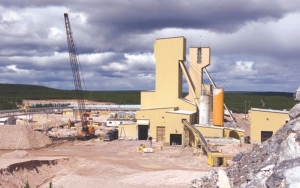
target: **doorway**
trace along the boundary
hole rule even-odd
[[[182,134],[170,134],[170,145],[182,145]]]
[[[271,136],[272,138],[273,132],[271,131],[261,131],[261,142],[263,142],[270,138]]]
[[[159,142],[164,142],[165,140],[165,127],[159,126],[157,127],[156,136],[156,141]]]
[[[148,132],[149,126],[145,125],[138,125],[138,140],[147,140],[148,138]]]

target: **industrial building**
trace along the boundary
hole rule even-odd
[[[212,85],[204,85],[202,79],[203,69],[210,65],[210,47],[189,47],[189,71],[184,64],[186,60],[186,39],[183,37],[175,37],[173,38],[165,38],[157,39],[154,44],[154,56],[156,60],[156,79],[154,91],[145,91],[141,92],[141,109],[136,111],[136,123],[123,125],[119,125],[119,129],[123,129],[127,138],[136,138],[140,140],[146,140],[150,135],[154,140],[164,142],[164,145],[193,145],[198,144],[195,139],[199,131],[199,136],[204,143],[206,141],[202,137],[233,137],[237,139],[244,136],[244,131],[237,129],[224,127],[223,121],[224,117],[224,91],[221,87],[212,89]],[[189,92],[187,96],[183,98],[182,86],[183,74],[189,86]]]
[[[289,112],[285,110],[282,111],[280,110],[260,109],[258,108],[251,108],[250,117],[251,125],[250,129],[251,142],[254,143],[260,143],[266,140],[272,136],[279,128],[289,121]]]

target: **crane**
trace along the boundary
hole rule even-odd
[[[70,62],[73,75],[73,79],[75,87],[75,91],[76,91],[78,107],[81,120],[82,128],[82,132],[84,133],[88,133],[88,130],[84,116],[85,112],[85,105],[82,88],[81,85],[81,81],[79,67],[79,61],[77,57],[77,50],[74,39],[73,39],[71,27],[69,19],[67,13],[64,13],[64,17],[66,30],[67,40],[69,52]]]

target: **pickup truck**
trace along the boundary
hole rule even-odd
[[[103,139],[103,141],[110,141],[118,139],[118,130],[116,129],[112,130],[110,130],[110,131],[106,133]]]

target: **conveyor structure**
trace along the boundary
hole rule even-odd
[[[187,120],[183,120],[182,122],[184,126],[190,130],[193,134],[195,138],[195,147],[198,151],[200,148],[203,152],[204,151],[207,156],[207,161],[208,165],[213,166],[227,166],[226,158],[224,154],[210,147],[210,146],[204,137],[201,133],[194,125],[190,124]]]

